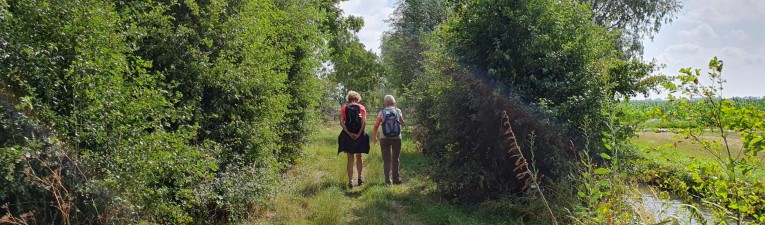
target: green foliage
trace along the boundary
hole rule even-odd
[[[678,83],[665,83],[664,85],[670,92],[669,98],[671,103],[688,113],[688,120],[695,122],[699,126],[680,129],[684,137],[700,144],[704,150],[714,157],[714,160],[691,164],[687,168],[687,172],[692,176],[692,182],[687,184],[689,188],[676,190],[679,191],[690,191],[701,194],[705,201],[714,207],[716,217],[721,220],[731,218],[741,224],[749,217],[760,223],[765,221],[762,209],[765,193],[760,178],[754,175],[765,168],[757,154],[762,153],[765,149],[762,142],[765,129],[762,120],[765,116],[765,110],[752,106],[740,107],[734,106],[733,101],[721,98],[725,81],[722,77],[723,61],[714,57],[709,63],[709,85],[702,83],[700,69],[685,68],[680,70],[680,74],[675,78]],[[741,151],[736,151],[730,141],[729,130],[737,131],[742,138],[743,142]],[[710,139],[703,137],[707,128],[720,139]]]
[[[32,211],[38,223],[153,223],[174,224],[231,222],[247,218],[254,208],[263,207],[278,185],[279,172],[300,158],[316,116],[315,109],[323,93],[317,73],[329,54],[327,43],[338,32],[361,28],[360,19],[342,17],[335,1],[292,0],[288,1],[251,0],[243,1],[186,1],[14,0],[0,2],[0,131],[0,166],[2,173],[0,203],[10,202],[14,215]],[[34,181],[60,178],[60,187]],[[48,204],[61,198],[70,211]]]
[[[495,80],[500,83],[499,87],[519,95],[522,101],[539,105],[548,110],[554,120],[573,128],[580,126],[589,118],[595,130],[604,130],[604,120],[600,113],[600,100],[614,96],[632,97],[641,93],[647,93],[652,83],[646,80],[655,66],[637,61],[623,61],[623,54],[619,51],[617,34],[591,23],[590,9],[585,5],[570,1],[557,2],[549,1],[490,1],[469,4],[461,18],[450,23],[456,35],[448,41],[461,62],[476,70],[479,75],[485,74],[484,79]],[[615,87],[605,89],[601,87],[608,84]],[[603,92],[608,89],[611,93]]]
[[[329,92],[327,97],[333,100],[330,107],[336,107],[338,104],[346,102],[345,97],[346,93],[351,90],[356,91],[362,96],[362,99],[374,99],[372,93],[379,89],[382,85],[383,80],[382,75],[384,71],[377,55],[365,48],[356,35],[363,25],[363,19],[352,16],[344,18],[341,10],[335,7],[330,7],[327,9],[328,15],[328,21],[335,21],[324,28],[330,36],[327,41],[329,49],[328,59],[330,64],[331,70],[327,75],[328,79],[327,87]],[[330,2],[337,2],[337,0],[333,0]]]
[[[624,103],[619,102],[613,95],[612,89],[619,87],[611,83],[604,85],[604,92],[611,94],[607,98],[601,99],[601,115],[606,119],[605,124],[606,130],[602,131],[599,135],[591,133],[592,129],[587,126],[592,123],[585,123],[582,128],[586,143],[580,159],[580,165],[574,178],[577,182],[577,195],[580,201],[574,208],[576,213],[574,219],[579,224],[646,224],[646,218],[640,214],[638,205],[629,203],[626,199],[633,198],[630,187],[635,186],[623,174],[625,158],[630,158],[624,156],[630,153],[626,147],[626,141],[623,137],[629,135],[636,124],[630,119],[633,115],[623,108]],[[588,152],[593,152],[591,148],[597,148],[602,147],[606,149],[595,157],[591,156]],[[602,137],[599,141],[597,139],[593,140],[594,137]],[[601,163],[597,163],[595,159],[600,159]]]
[[[441,0],[406,0],[399,3],[389,22],[393,30],[384,34],[381,43],[381,55],[385,69],[385,76],[389,90],[399,94],[403,94],[410,84],[424,73],[422,62],[425,58],[422,54],[426,49],[424,37],[435,30],[436,26],[446,20],[448,13],[446,2]]]
[[[321,59],[317,52],[321,52],[325,49],[315,44],[323,41],[322,37],[321,23],[326,19],[315,15],[322,15],[318,5],[307,1],[284,1],[281,6],[286,13],[283,18],[293,32],[285,34],[280,42],[288,42],[294,45],[289,53],[292,64],[289,69],[287,75],[286,91],[289,96],[284,124],[280,126],[284,129],[281,138],[281,148],[278,157],[279,161],[284,164],[291,164],[302,155],[302,147],[307,145],[309,134],[314,126],[310,125],[318,122],[317,111],[321,96],[321,85],[315,74],[320,66]]]
[[[663,100],[658,101],[652,100],[643,100],[639,101],[622,102],[621,105],[629,115],[628,119],[634,121],[647,128],[682,128],[697,127],[704,123],[709,123],[711,117],[696,117],[691,119],[689,112],[683,109],[677,104]],[[760,98],[752,97],[734,97],[727,99],[734,108],[751,108],[755,110],[765,110],[765,100]],[[692,99],[692,101],[699,101],[699,99]],[[706,114],[711,114],[707,110]]]
[[[424,152],[440,162],[435,176],[443,190],[465,200],[490,198],[517,192],[520,188],[512,170],[512,162],[509,161],[497,135],[499,112],[506,110],[510,113],[519,137],[525,137],[534,131],[539,139],[533,148],[547,153],[536,155],[540,173],[551,179],[561,178],[571,172],[570,158],[576,157],[574,151],[588,145],[593,152],[605,151],[605,145],[588,143],[579,127],[585,124],[589,125],[585,131],[595,141],[605,137],[602,131],[616,130],[610,138],[618,139],[631,135],[630,124],[617,118],[613,121],[608,120],[604,102],[648,92],[658,79],[648,79],[655,65],[632,60],[622,60],[626,57],[619,48],[619,35],[591,22],[590,8],[573,1],[531,1],[467,1],[429,36],[423,56],[424,73],[411,84],[407,97],[417,108],[413,115],[422,130],[418,133]],[[522,149],[529,149],[529,141],[518,139]],[[391,45],[396,44],[398,39],[391,39]],[[624,113],[619,109],[611,113]]]
[[[553,179],[564,176],[571,169],[564,159],[570,157],[573,152],[568,141],[560,137],[555,128],[542,122],[532,109],[524,106],[516,99],[509,99],[495,93],[492,89],[473,78],[447,55],[440,51],[443,45],[433,44],[434,49],[426,53],[426,73],[413,84],[413,90],[420,90],[417,95],[412,95],[411,99],[418,108],[413,116],[419,125],[414,133],[422,147],[422,151],[437,162],[432,175],[439,184],[439,189],[460,201],[473,202],[520,192],[525,183],[515,178],[514,166],[515,160],[511,160],[507,152],[509,147],[500,134],[501,124],[497,122],[501,117],[501,110],[507,110],[520,146],[526,156],[531,156],[530,149],[544,149],[545,154],[537,154],[535,158],[530,160],[537,162],[537,169],[547,178]],[[527,138],[532,132],[536,134],[534,147]],[[444,43],[435,36],[432,43]]]
[[[346,102],[345,95],[348,91],[353,90],[359,92],[363,99],[368,99],[372,102],[377,99],[372,93],[381,86],[383,69],[378,59],[378,56],[364,48],[364,45],[360,43],[357,37],[353,36],[346,40],[341,40],[338,46],[334,47],[331,55],[333,70],[329,77],[332,82],[339,84],[335,94],[335,99],[340,103]]]

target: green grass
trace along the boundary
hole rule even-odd
[[[630,142],[640,149],[640,154],[647,159],[652,160],[660,164],[674,168],[682,169],[696,161],[716,161],[715,154],[703,149],[701,145],[690,140],[681,138],[681,135],[668,132],[657,133],[653,132],[640,132],[637,138],[630,139]],[[743,154],[742,149],[742,142],[737,134],[731,134],[728,139],[734,157]],[[721,139],[710,134],[702,136],[708,140]],[[757,176],[765,177],[765,171],[757,171]],[[765,161],[765,154],[759,158]],[[721,152],[719,155],[728,155]]]
[[[671,121],[673,122],[668,121],[654,120],[650,120],[643,123],[642,126],[646,128],[687,128],[694,127],[694,124],[691,123],[686,121]]]
[[[504,207],[484,204],[480,206],[461,206],[452,204],[438,193],[436,184],[426,175],[429,167],[428,160],[417,151],[413,142],[405,136],[401,156],[401,173],[403,184],[397,185],[384,185],[379,145],[373,146],[369,154],[364,156],[364,176],[367,182],[363,185],[349,190],[345,186],[347,181],[346,164],[346,156],[343,152],[338,156],[336,142],[340,129],[336,122],[320,128],[305,151],[305,155],[298,164],[285,173],[284,185],[272,200],[269,209],[251,222],[258,224],[521,224],[508,217],[496,212]],[[371,131],[373,123],[369,123],[366,131]]]

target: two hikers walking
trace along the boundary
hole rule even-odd
[[[363,173],[363,166],[362,153],[368,154],[370,149],[369,140],[369,135],[365,132],[367,111],[364,106],[360,104],[361,97],[356,91],[350,91],[346,97],[348,103],[342,106],[340,112],[342,130],[338,138],[338,152],[346,152],[347,156],[348,188],[353,188],[354,163],[357,173],[357,179],[356,186],[364,184]],[[382,99],[385,106],[377,115],[373,130],[373,142],[375,146],[379,140],[384,164],[385,184],[401,184],[399,169],[399,158],[401,150],[401,128],[404,124],[403,114],[397,107],[395,99],[392,95],[387,95]],[[378,134],[378,130],[382,125],[382,132]]]

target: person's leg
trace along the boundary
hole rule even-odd
[[[383,162],[385,182],[388,184],[392,183],[390,175],[391,175],[391,145],[388,139],[382,138],[381,140],[380,138],[381,153],[382,159],[383,157]]]
[[[402,140],[400,139],[393,139],[391,142],[392,147],[392,151],[391,162],[393,182],[396,183],[401,183],[399,171],[399,158],[401,150]]]
[[[353,166],[354,164],[354,158],[352,153],[347,153],[347,170],[349,183],[348,184],[349,187],[352,187],[353,174],[354,170]]]
[[[357,186],[363,184],[363,164],[362,155],[361,153],[357,153],[356,155],[355,153],[356,161],[356,165],[358,176],[357,175],[358,181]]]

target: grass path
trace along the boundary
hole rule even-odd
[[[415,150],[413,142],[406,140],[403,144],[401,156],[401,173],[403,184],[397,185],[386,185],[383,180],[381,154],[378,146],[373,146],[369,154],[364,156],[364,176],[367,182],[363,185],[349,190],[345,186],[347,181],[346,166],[346,155],[337,153],[337,136],[340,130],[338,124],[331,124],[320,128],[305,151],[305,155],[299,163],[285,174],[284,184],[270,203],[270,207],[257,218],[252,221],[256,224],[517,224],[511,219],[498,217],[496,212],[491,211],[490,207],[475,207],[456,206],[443,198],[437,193],[435,183],[427,176],[428,160]],[[371,132],[371,124],[366,130]]]

